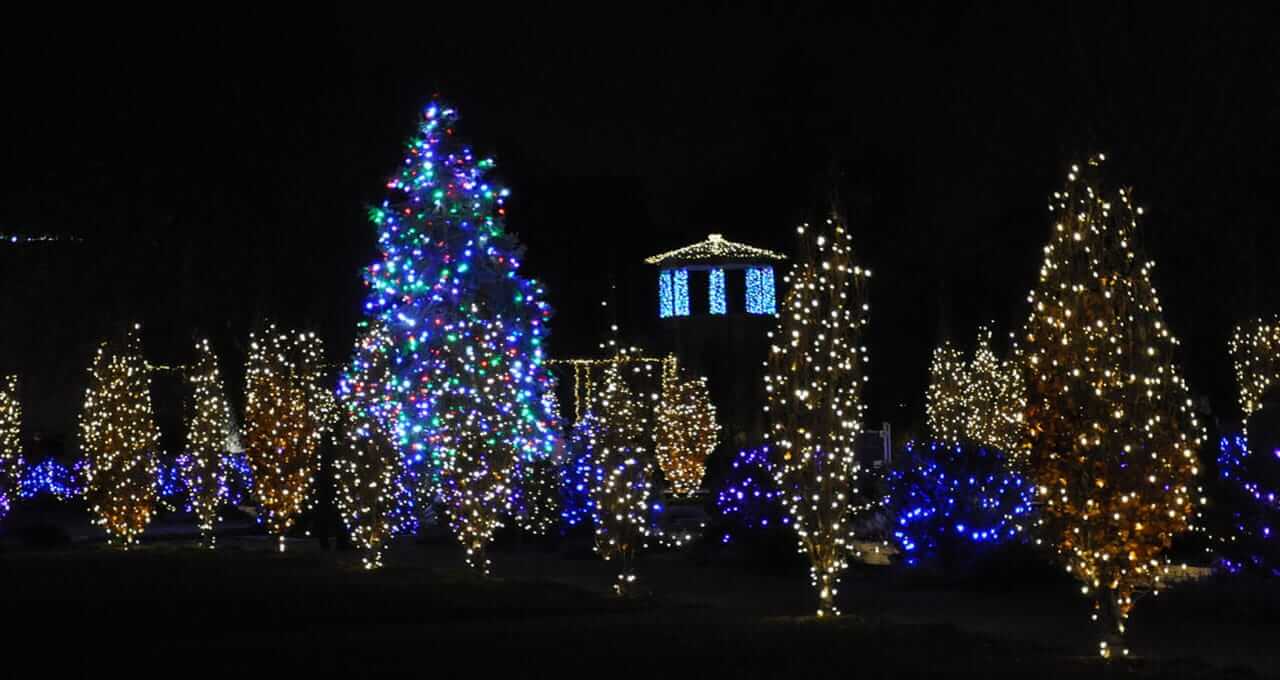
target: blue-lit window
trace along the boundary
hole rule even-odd
[[[725,271],[721,268],[710,269],[709,276],[709,288],[710,314],[726,314]]]
[[[674,299],[672,276],[671,270],[662,270],[659,274],[659,312],[660,318],[667,318],[673,316],[674,312]]]
[[[688,278],[688,271],[684,269],[675,269],[673,270],[662,270],[659,274],[659,312],[660,318],[666,318],[674,316],[688,316],[690,312],[689,305]]]
[[[747,269],[745,274],[746,292],[746,311],[751,314],[765,314],[772,315],[776,314],[774,273],[772,267],[751,267]]]
[[[672,270],[674,289],[674,312],[676,316],[688,316],[690,313],[689,292],[688,287],[688,271],[685,269]]]

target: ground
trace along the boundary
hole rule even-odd
[[[714,673],[716,677],[896,677],[927,674],[948,677],[1269,677],[1280,673],[1280,660],[1271,645],[1277,630],[1274,587],[1266,598],[1226,584],[1197,584],[1140,604],[1131,624],[1136,663],[1105,666],[1088,654],[1093,643],[1085,604],[1069,581],[1005,578],[942,584],[881,567],[855,567],[841,592],[841,606],[859,617],[831,625],[804,617],[815,605],[802,564],[783,563],[762,569],[730,551],[651,554],[638,565],[647,596],[623,602],[607,594],[615,571],[572,540],[555,547],[510,537],[493,552],[495,579],[483,581],[466,572],[459,548],[443,536],[399,542],[388,556],[387,569],[365,573],[353,551],[323,551],[315,540],[292,540],[285,555],[275,554],[273,541],[244,530],[222,538],[216,551],[201,550],[183,533],[160,524],[148,543],[126,552],[89,540],[43,550],[6,541],[0,562],[9,643],[60,671],[93,671],[120,664],[164,672],[219,669],[259,675],[269,670],[353,674],[405,670],[424,675],[463,663],[483,677],[503,668],[518,677],[657,676]]]

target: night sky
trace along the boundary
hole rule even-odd
[[[562,356],[589,353],[608,328],[599,301],[611,297],[625,338],[654,332],[657,284],[642,258],[722,232],[727,238],[789,252],[796,223],[821,219],[833,185],[847,209],[862,260],[873,269],[870,419],[907,427],[921,419],[929,351],[945,335],[970,346],[977,324],[990,321],[1001,334],[1020,326],[1050,225],[1045,198],[1061,186],[1066,167],[1096,151],[1107,152],[1113,184],[1132,186],[1148,214],[1143,231],[1168,319],[1185,344],[1182,359],[1190,384],[1224,418],[1237,417],[1226,343],[1234,322],[1280,311],[1275,228],[1280,86],[1274,27],[1238,7],[1122,3],[1091,9],[1063,2],[1050,9],[952,3],[916,8],[865,5],[763,10],[633,8],[554,13],[546,10],[367,14],[360,4],[273,14],[219,4],[208,16],[71,12],[7,19],[0,31],[0,174],[0,233],[75,235],[81,244],[0,245],[0,373],[20,373],[32,429],[72,432],[93,347],[125,322],[143,322],[149,358],[158,363],[186,362],[193,333],[211,334],[234,385],[250,328],[266,319],[321,332],[335,362],[349,352],[362,294],[359,270],[374,257],[374,229],[365,219],[427,99],[439,92],[461,110],[460,134],[499,161],[495,176],[513,192],[508,225],[527,246],[526,271],[546,282],[556,310],[551,353]]]

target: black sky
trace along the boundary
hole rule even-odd
[[[462,109],[461,133],[500,163],[496,174],[514,193],[509,224],[528,247],[528,271],[547,282],[556,309],[553,354],[579,354],[592,349],[606,326],[598,305],[615,283],[623,330],[639,337],[652,330],[655,285],[641,258],[721,231],[729,238],[789,251],[796,221],[818,218],[834,161],[862,259],[874,269],[871,416],[905,426],[921,417],[928,352],[944,333],[968,345],[978,323],[991,321],[1002,333],[1017,327],[1048,234],[1046,196],[1060,186],[1066,165],[1098,150],[1109,154],[1113,181],[1133,187],[1149,214],[1143,230],[1170,323],[1184,341],[1187,378],[1226,417],[1236,414],[1225,344],[1233,322],[1280,311],[1274,274],[1277,140],[1280,118],[1274,22],[1243,7],[1120,2],[1090,8],[1073,2],[1032,8],[1014,4],[885,5],[664,9],[652,4],[572,10],[542,6],[513,13],[495,6],[468,13],[368,11],[360,5],[269,11],[214,5],[207,14],[52,11],[40,16],[9,16],[1,31],[0,233],[74,233],[81,245],[0,246],[0,372],[20,372],[35,426],[70,431],[93,346],[122,322],[142,321],[153,361],[182,362],[193,331],[213,334],[228,372],[237,374],[248,330],[264,318],[321,331],[335,360],[349,349],[361,294],[358,269],[372,259],[374,231],[365,218],[427,98],[441,92]]]

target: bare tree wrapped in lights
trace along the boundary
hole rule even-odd
[[[157,455],[160,433],[153,414],[150,392],[150,370],[142,354],[139,327],[135,326],[120,343],[102,343],[94,358],[90,371],[90,381],[79,423],[81,444],[86,461],[85,496],[97,524],[106,530],[109,542],[118,542],[127,548],[136,541],[152,519],[157,498]]]
[[[299,513],[310,507],[310,493],[314,479],[317,450],[333,420],[335,407],[333,395],[325,385],[322,344],[316,334],[283,331],[272,325],[260,336],[252,335],[246,370],[245,446],[255,482],[255,494],[260,505],[261,518],[270,533],[277,536],[280,551],[285,549],[284,536],[293,525]]]
[[[388,426],[398,420],[394,412],[398,404],[390,395],[392,381],[390,352],[392,340],[384,325],[375,321],[357,341],[352,364],[340,379],[338,392],[343,409],[341,437],[333,467],[337,493],[336,502],[354,544],[364,551],[363,563],[368,570],[382,567],[382,552],[387,543],[412,520],[404,514],[412,511],[411,490],[403,458],[395,446],[395,436]]]
[[[18,392],[18,376],[0,376],[0,518],[4,517],[18,493],[18,487],[23,475],[22,465],[20,432],[22,413]]]
[[[868,359],[863,339],[868,320],[866,281],[872,274],[854,263],[851,236],[844,224],[829,218],[823,231],[812,233],[807,225],[798,228],[802,250],[786,280],[789,287],[771,342],[766,379],[768,435],[776,455],[779,487],[790,491],[782,497],[798,536],[800,549],[810,559],[812,579],[819,593],[818,617],[839,616],[835,602],[839,578],[847,566],[848,540],[854,512],[853,487],[859,471],[854,452],[854,439],[860,430],[864,406],[860,398]]]
[[[188,417],[185,453],[180,471],[189,494],[191,507],[196,516],[203,543],[210,548],[215,547],[214,524],[219,521],[218,512],[228,495],[226,457],[228,440],[233,428],[231,412],[215,356],[207,339],[196,343],[197,360],[186,372],[186,378],[192,388],[191,407]]]
[[[593,411],[597,418],[598,431],[594,443],[594,477],[598,480],[590,488],[595,529],[595,549],[606,561],[619,561],[619,575],[614,590],[620,595],[629,595],[633,590],[636,576],[633,570],[633,559],[645,545],[650,532],[649,505],[652,486],[653,464],[644,443],[650,439],[645,416],[646,406],[624,381],[618,361],[606,364],[602,385]]]
[[[1028,385],[1030,440],[1028,473],[1041,498],[1042,536],[1094,600],[1095,618],[1103,623],[1102,655],[1124,654],[1125,623],[1138,591],[1162,587],[1160,557],[1174,536],[1186,530],[1195,510],[1196,453],[1205,434],[1190,406],[1189,391],[1173,358],[1178,343],[1163,320],[1160,302],[1151,280],[1152,263],[1137,250],[1137,220],[1143,209],[1133,206],[1130,191],[1103,192],[1099,168],[1103,159],[1100,155],[1082,167],[1073,165],[1065,190],[1054,194],[1050,207],[1054,223],[1037,284],[1028,297],[1031,310],[1024,329],[1022,357]]]
[[[660,399],[655,408],[656,426],[654,433],[656,458],[664,476],[677,496],[689,496],[698,489],[706,470],[706,461],[716,446],[721,427],[716,418],[716,409],[711,401],[705,378],[687,378],[680,375],[675,362],[664,362]]]

